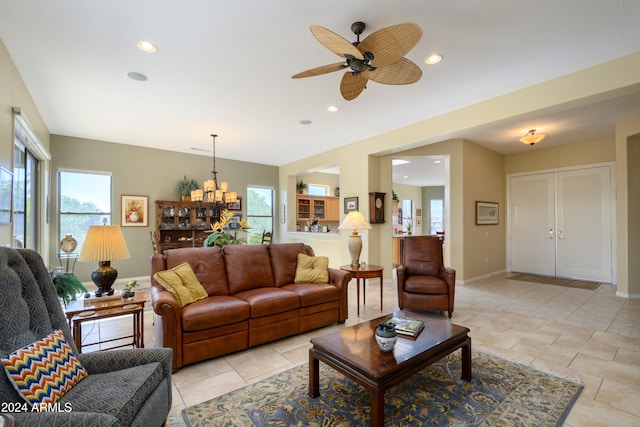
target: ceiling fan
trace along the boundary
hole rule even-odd
[[[349,69],[342,77],[340,88],[343,99],[352,100],[359,96],[365,88],[368,80],[384,84],[399,85],[415,83],[422,77],[422,70],[412,61],[404,57],[418,42],[422,36],[422,29],[416,23],[402,23],[386,27],[372,33],[360,43],[360,36],[366,27],[364,22],[356,22],[351,25],[351,30],[357,36],[357,41],[352,43],[335,33],[325,28],[314,25],[310,26],[310,30],[316,39],[325,47],[345,60],[341,62],[326,65],[314,68],[295,74],[292,78],[300,78],[316,76],[345,69]]]

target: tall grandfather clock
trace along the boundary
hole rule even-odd
[[[370,192],[370,223],[376,224],[377,223],[384,223],[384,200],[386,193],[376,192]]]

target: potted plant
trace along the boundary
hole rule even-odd
[[[69,302],[76,299],[78,294],[87,292],[86,288],[77,278],[73,273],[65,271],[61,267],[57,267],[49,272],[57,294],[60,300],[62,300],[65,306],[66,307]]]
[[[243,232],[251,228],[245,220],[239,219],[232,213],[226,209],[221,211],[220,216],[220,220],[211,225],[212,230],[207,232],[211,233],[204,241],[203,246],[212,246],[216,245],[223,248],[226,245],[238,245],[246,243],[246,238],[238,238],[237,234],[238,230],[243,231]]]
[[[296,187],[298,194],[303,194],[304,192],[307,188],[308,187],[306,183],[305,184],[301,178],[296,184]]]
[[[176,191],[177,191],[179,198],[183,201],[190,201],[191,191],[198,189],[198,183],[193,179],[187,179],[185,175],[184,178],[177,183]]]
[[[128,281],[123,289],[122,294],[122,298],[126,300],[131,300],[135,296],[135,292],[134,289],[139,286],[139,285],[136,280],[131,280],[133,281]]]
[[[411,221],[407,221],[407,223],[406,227],[408,235],[411,235],[412,233],[412,223]]]

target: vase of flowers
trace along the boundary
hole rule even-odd
[[[122,294],[122,298],[125,300],[131,300],[135,297],[135,293],[134,289],[139,286],[139,285],[136,280],[131,280],[133,281],[128,281],[123,289]]]
[[[319,230],[319,222],[318,218],[314,216],[308,222],[307,220],[307,225],[311,231],[312,232],[318,232]]]
[[[205,231],[211,233],[204,241],[204,246],[212,246],[216,245],[222,247],[226,245],[237,245],[246,243],[248,239],[244,238],[238,237],[238,232],[244,232],[251,228],[247,222],[241,218],[240,214],[232,213],[226,209],[221,211],[219,221],[218,221],[211,225],[211,230]]]

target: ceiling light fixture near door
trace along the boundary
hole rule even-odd
[[[530,145],[532,146],[537,143],[543,140],[546,136],[545,134],[536,134],[536,129],[530,129],[524,136],[520,138],[520,142],[524,144]]]
[[[149,41],[143,40],[138,42],[137,47],[142,51],[148,53],[153,53],[157,51],[157,46],[151,42]]]

